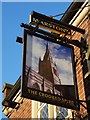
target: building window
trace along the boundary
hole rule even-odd
[[[59,111],[57,115],[57,118],[60,119],[65,119],[68,115],[68,109],[61,107],[60,106]]]
[[[41,109],[40,114],[40,118],[48,118],[48,104],[47,104]]]

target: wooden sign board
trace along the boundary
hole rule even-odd
[[[64,44],[63,45],[59,44],[55,41],[56,42],[52,42],[52,40],[42,36],[38,36],[38,33],[32,33],[32,32],[28,30],[24,30],[23,47],[23,67],[22,72],[21,93],[22,97],[24,97],[30,99],[35,100],[46,103],[60,106],[65,107],[70,109],[79,110],[78,97],[77,85],[76,80],[76,75],[74,61],[74,50],[73,46],[68,45]]]
[[[62,23],[57,20],[50,17],[44,15],[36,12],[34,10],[30,16],[30,23],[37,26],[38,25],[40,27],[50,31],[57,34],[68,35],[70,36],[71,35],[71,31],[68,27],[68,30]]]

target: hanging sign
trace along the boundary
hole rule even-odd
[[[56,42],[52,42],[52,40],[39,34],[37,33],[33,33],[29,31],[25,30],[24,32],[23,45],[23,58],[22,85],[21,84],[22,97],[28,98],[34,100],[60,106],[65,107],[71,109],[79,109],[79,106],[77,101],[78,97],[77,87],[75,74],[74,59],[74,50],[72,46],[63,44],[64,45],[59,44]]]
[[[50,17],[44,15],[36,12],[34,10],[30,16],[30,23],[34,25],[38,25],[40,27],[51,31],[55,33],[60,34],[71,35],[71,30],[63,25],[63,22],[61,25],[61,22]]]

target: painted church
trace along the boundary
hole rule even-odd
[[[58,71],[56,63],[53,61],[53,58],[51,54],[51,51],[50,51],[48,43],[47,42],[45,53],[43,58],[42,60],[40,56],[39,60],[39,64],[38,69],[39,69],[38,73],[33,70],[32,69],[31,67],[30,72],[27,72],[31,75],[27,75],[31,77],[28,77],[28,79],[27,86],[33,88],[48,92],[56,94],[59,94],[60,96],[60,91],[56,90],[55,87],[56,84],[61,85],[61,80],[60,80]]]

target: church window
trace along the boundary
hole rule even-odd
[[[33,88],[40,90],[40,88],[38,84],[36,83],[34,83],[33,86]]]

